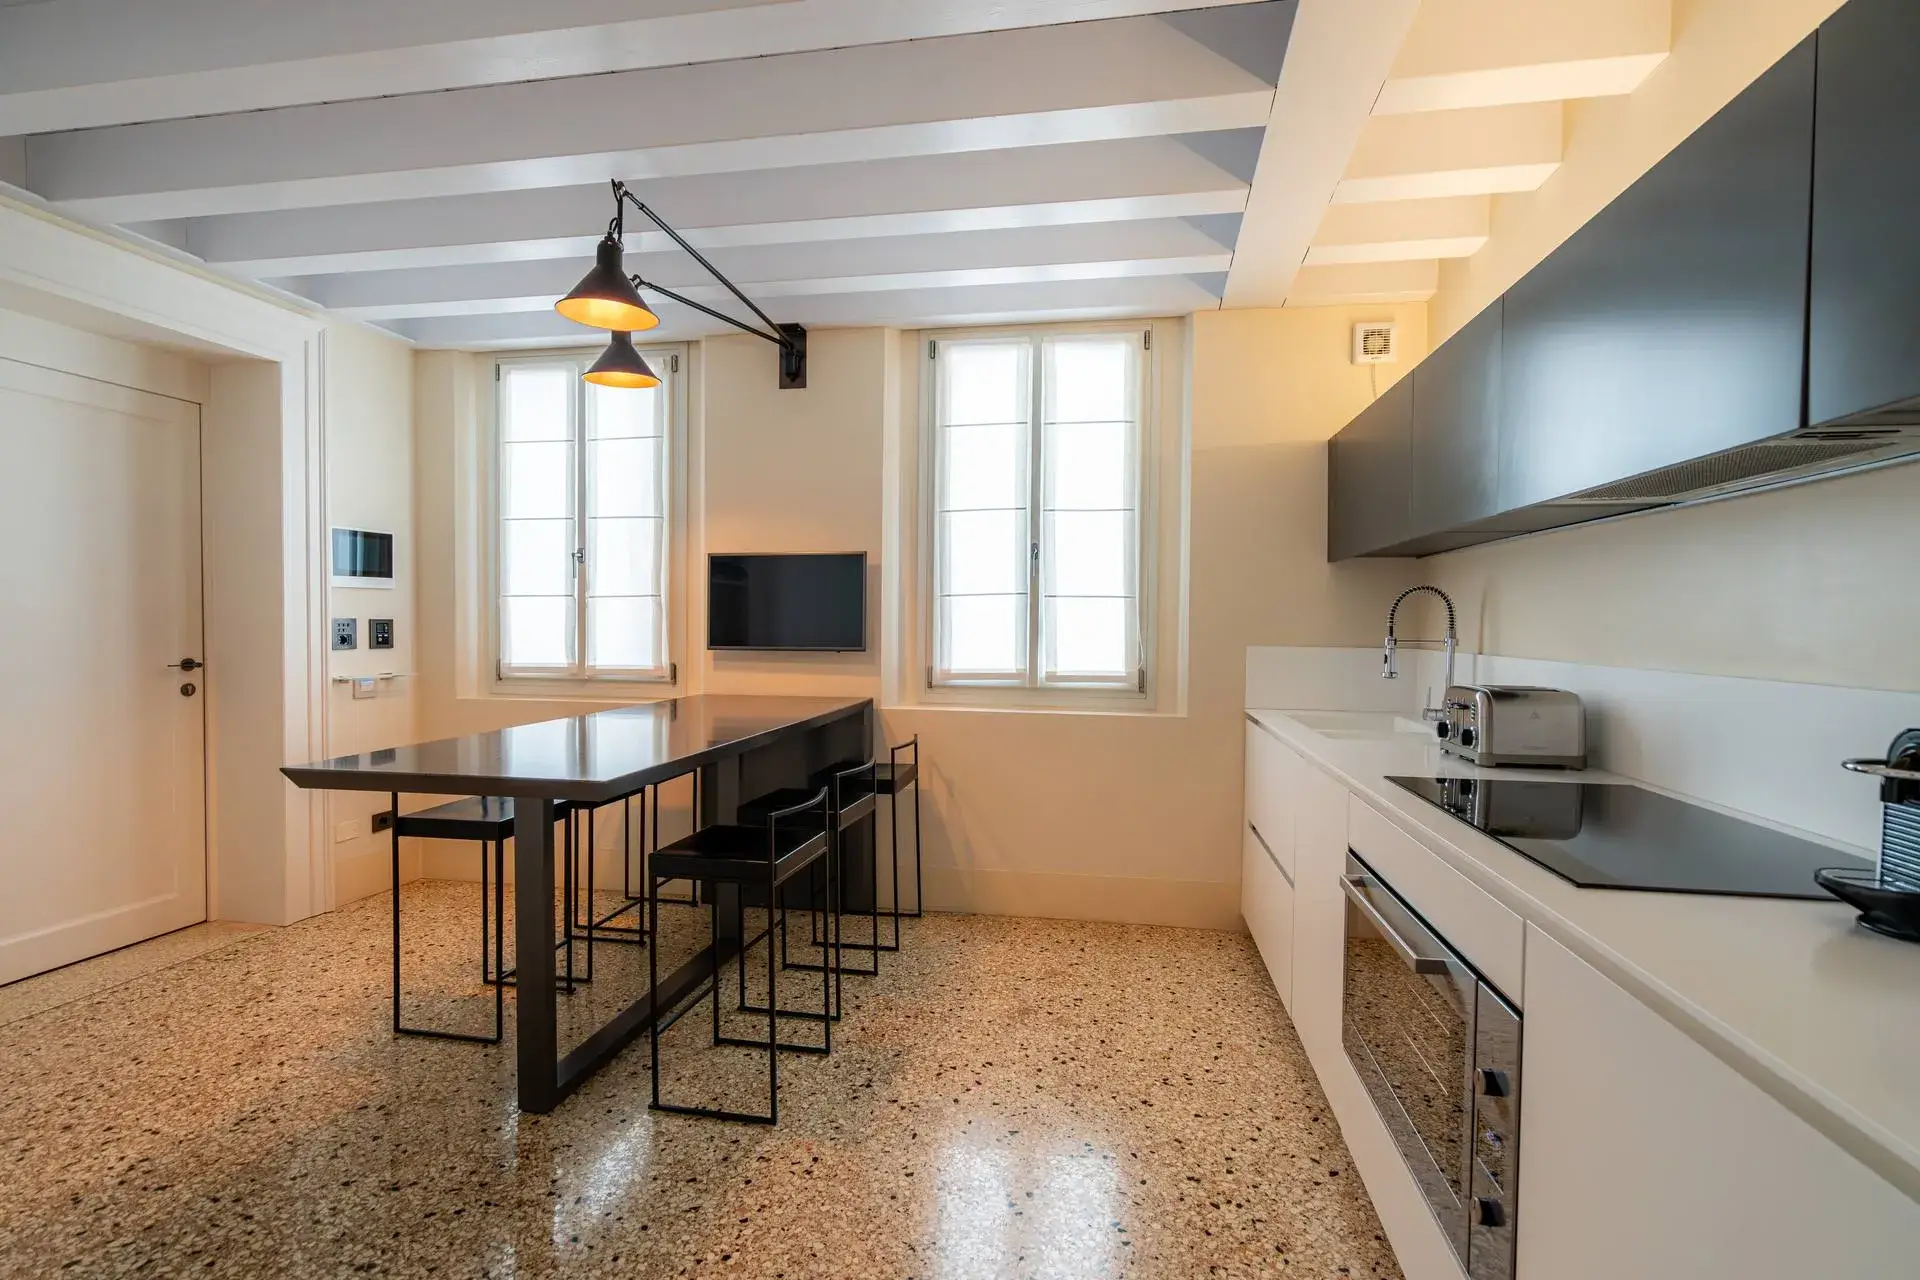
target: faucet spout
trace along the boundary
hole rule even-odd
[[[1426,583],[1405,589],[1395,599],[1389,609],[1383,652],[1383,678],[1392,679],[1397,678],[1396,652],[1398,643],[1395,630],[1398,608],[1409,597],[1418,593],[1429,593],[1438,597],[1445,606],[1447,618],[1445,641],[1446,664],[1445,677],[1441,702],[1445,702],[1445,689],[1452,688],[1454,681],[1454,662],[1457,650],[1457,631],[1455,607],[1450,597],[1439,588]],[[1423,710],[1423,718],[1430,721],[1442,720],[1446,714],[1442,708],[1428,707]]]

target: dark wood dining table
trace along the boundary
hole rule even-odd
[[[573,716],[460,737],[376,750],[282,768],[284,776],[303,789],[514,798],[517,804],[514,859],[515,944],[517,955],[515,1013],[518,1102],[524,1112],[549,1113],[588,1076],[710,980],[739,946],[737,903],[715,901],[713,941],[560,1055],[555,936],[556,807],[564,802],[600,805],[697,771],[701,825],[732,820],[741,802],[783,787],[801,786],[832,764],[871,758],[875,713],[871,699],[740,695],[698,695]]]

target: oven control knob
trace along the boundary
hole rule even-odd
[[[1492,1068],[1480,1068],[1477,1073],[1480,1092],[1487,1097],[1507,1097],[1509,1092],[1509,1079],[1505,1072]]]
[[[1435,731],[1437,738],[1444,741],[1450,737],[1451,731],[1451,725],[1445,720],[1438,722],[1435,726]]]
[[[1477,736],[1476,732],[1472,726],[1464,726],[1459,730],[1458,739],[1461,746],[1470,748],[1474,746]]]
[[[1497,1200],[1486,1197],[1475,1197],[1475,1217],[1476,1225],[1492,1228],[1497,1228],[1505,1225],[1506,1218],[1503,1205]]]

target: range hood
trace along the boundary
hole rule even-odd
[[[1813,428],[1686,461],[1540,505],[1555,508],[1628,505],[1636,509],[1692,503],[1794,483],[1881,464],[1920,453],[1920,423],[1876,426],[1841,424]]]

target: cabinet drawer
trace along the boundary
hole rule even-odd
[[[1291,1011],[1293,1003],[1292,982],[1293,966],[1294,886],[1249,824],[1243,835],[1242,911],[1250,932],[1284,1005]]]
[[[1298,775],[1305,765],[1291,749],[1261,727],[1247,722],[1247,741],[1246,816],[1289,879],[1295,875],[1294,854]]]
[[[1523,920],[1356,796],[1350,798],[1348,845],[1515,1006],[1523,1005],[1523,967],[1525,928]]]

